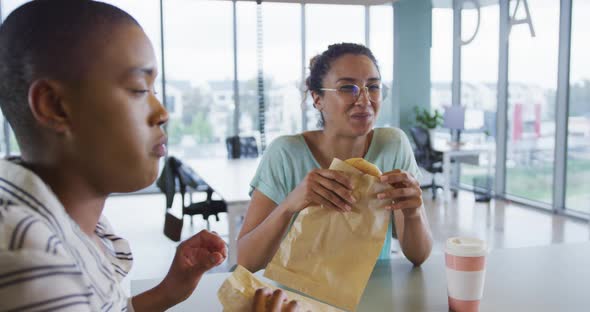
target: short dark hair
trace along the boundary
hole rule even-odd
[[[30,136],[34,135],[36,127],[27,99],[30,86],[36,80],[42,78],[55,79],[68,82],[75,82],[81,78],[93,57],[92,52],[102,43],[107,45],[110,30],[121,24],[133,24],[140,26],[135,19],[121,9],[105,3],[86,0],[36,0],[27,3],[14,10],[0,26],[0,106],[5,117],[12,127],[20,143],[31,142]]]
[[[373,62],[379,72],[379,67],[376,59],[370,49],[363,45],[352,43],[336,43],[328,46],[328,49],[322,53],[315,56],[310,60],[309,68],[310,72],[309,76],[305,80],[307,91],[314,92],[320,95],[325,93],[320,89],[323,88],[322,81],[330,69],[333,61],[344,55],[350,54],[355,55],[363,55],[368,57]],[[323,114],[318,124],[321,128],[324,124]]]

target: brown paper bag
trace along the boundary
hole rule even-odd
[[[352,179],[353,195],[357,200],[351,212],[344,213],[331,209],[311,206],[301,211],[279,249],[267,267],[264,276],[317,299],[347,310],[354,310],[359,302],[383,245],[392,213],[384,209],[391,201],[377,199],[376,194],[392,186],[380,182],[378,178],[365,174],[348,164],[338,159],[334,159],[329,169],[341,171]]]
[[[225,312],[250,312],[252,309],[254,294],[257,289],[265,287],[273,290],[277,288],[263,282],[258,279],[246,269],[238,265],[230,277],[226,279],[218,291],[218,297],[223,306]],[[300,311],[336,312],[341,310],[294,293],[284,290],[289,300],[298,300]]]

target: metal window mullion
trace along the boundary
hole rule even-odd
[[[305,86],[306,72],[306,22],[305,11],[306,9],[304,1],[301,4],[301,86],[300,84],[301,92],[301,109],[302,127],[302,131],[307,131],[307,101],[305,100],[306,90]]]
[[[462,0],[453,0],[453,41],[452,83],[452,106],[461,106],[461,74],[462,36]],[[459,141],[459,130],[451,130],[451,140],[456,142]],[[453,165],[453,172],[458,173],[460,169],[458,163]],[[459,175],[455,174],[452,179],[452,182],[459,182]]]
[[[461,38],[461,0],[454,0],[453,3],[453,52],[452,60],[453,58],[452,67],[452,106],[461,106]]]
[[[554,172],[553,181],[554,185],[553,190],[553,208],[556,212],[565,210],[566,191],[567,159],[568,138],[567,133],[569,109],[569,80],[570,60],[572,0],[562,0],[560,7],[559,51],[558,60],[558,74],[556,112],[555,155]]]
[[[508,125],[507,121],[508,111],[508,73],[509,51],[509,29],[510,25],[509,4],[509,0],[500,0],[499,8],[500,12],[499,17],[499,61],[497,95],[496,140],[495,183],[494,187],[496,195],[505,196],[506,190],[506,171],[507,149],[507,129]]]
[[[393,36],[392,45],[393,45],[392,50],[393,51],[392,60],[393,60],[391,69],[392,71],[392,78],[390,91],[389,100],[391,104],[391,115],[394,120],[390,120],[391,124],[399,127],[400,123],[399,118],[399,114],[396,114],[395,102],[395,98],[391,94],[393,90],[395,77],[395,61],[398,48],[399,45],[396,44],[395,21],[395,0],[392,0],[391,3],[391,17],[393,21],[392,26],[392,32]],[[395,117],[398,116],[398,118]]]
[[[453,34],[452,69],[452,106],[461,106],[461,58],[462,40],[461,36],[462,20],[461,14],[462,8],[462,0],[453,0]],[[451,165],[451,180],[449,185],[458,185],[460,178],[460,164],[457,162]],[[451,132],[451,141],[458,142],[460,130],[453,130]]]
[[[161,64],[161,79],[162,97],[162,101],[165,108],[170,109],[168,106],[166,94],[166,81],[165,58],[165,52],[164,43],[165,39],[164,30],[164,15],[163,0],[160,0],[160,30]],[[163,126],[167,129],[168,125],[167,123]]]
[[[238,68],[238,59],[237,52],[238,54],[237,41],[237,0],[233,0],[233,53],[234,75],[234,81],[233,85],[234,97],[234,112],[233,129],[233,133],[235,136],[239,136],[239,128],[240,106],[239,91]]]
[[[256,20],[257,38],[256,40],[257,44],[256,48],[257,60],[257,85],[258,101],[258,127],[260,134],[260,148],[263,154],[266,148],[266,106],[265,99],[264,76],[264,43],[263,20],[263,9],[261,1],[256,4]]]
[[[370,5],[365,5],[365,46],[370,48]]]
[[[393,45],[394,49],[393,62],[393,77],[391,89],[392,115],[394,119],[392,122],[393,126],[400,127],[401,123],[401,97],[400,95],[401,91],[401,87],[399,81],[395,78],[403,75],[397,73],[401,72],[400,65],[401,64],[400,59],[402,53],[399,53],[401,44],[400,32],[401,26],[395,24],[400,23],[400,18],[396,18],[396,11],[395,7],[400,5],[398,1],[392,1],[393,13]]]

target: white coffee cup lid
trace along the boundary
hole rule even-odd
[[[487,249],[486,242],[482,240],[476,238],[466,237],[452,237],[447,239],[445,252],[453,255],[467,257],[472,257],[483,256],[487,254]]]

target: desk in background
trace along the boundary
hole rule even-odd
[[[590,242],[582,243],[511,249],[493,250],[487,258],[486,277],[480,311],[519,311],[551,312],[560,311],[590,311]],[[357,311],[406,311],[419,312],[448,311],[444,257],[444,254],[434,254],[420,267],[415,269],[407,259],[384,260],[378,261],[359,305]],[[217,297],[217,290],[230,273],[205,274],[195,292],[184,302],[171,309],[171,311],[223,311]],[[131,293],[134,295],[149,289],[159,283],[160,279],[131,281]]]
[[[451,161],[453,159],[460,160],[461,158],[468,160],[464,162],[477,165],[480,164],[480,155],[486,155],[486,160],[487,176],[491,176],[495,173],[492,172],[492,165],[494,158],[495,149],[493,144],[481,144],[477,145],[469,144],[452,146],[446,141],[435,140],[433,143],[433,149],[443,153],[443,176],[444,180],[443,191],[443,198],[445,203],[449,203],[451,200],[451,185],[452,175],[451,177],[452,168]]]
[[[199,159],[186,161],[204,181],[226,202],[228,211],[228,222],[229,258],[228,260],[230,267],[237,263],[237,240],[241,219],[245,217],[250,200],[249,192],[250,184],[258,166],[260,158],[250,159],[246,158],[242,159],[230,159],[217,158],[213,159]]]

